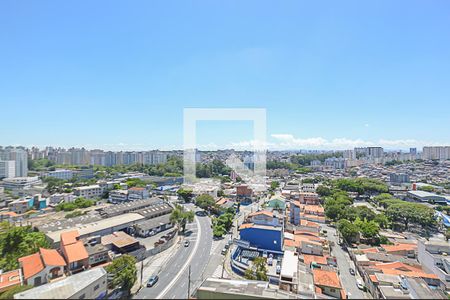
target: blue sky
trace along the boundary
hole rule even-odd
[[[379,145],[393,149],[430,144],[450,144],[450,1],[445,1],[200,1],[0,1],[0,145],[26,145],[85,146],[89,148],[117,149],[182,148],[183,107],[213,108],[267,108],[268,145],[273,148],[326,149],[344,149],[362,145]],[[222,147],[243,144],[252,140],[250,123],[210,122],[199,125],[198,144]]]

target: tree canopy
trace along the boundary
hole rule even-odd
[[[177,192],[178,195],[186,202],[190,202],[193,196],[193,192],[192,189],[188,189],[180,188]]]
[[[24,256],[30,255],[39,251],[39,248],[50,248],[50,245],[43,233],[33,231],[30,226],[25,226],[21,227],[12,225],[7,222],[2,222],[0,225],[0,251],[1,255],[0,262],[0,269],[7,271],[17,269],[19,266],[17,259]]]
[[[207,194],[201,194],[203,195],[199,195],[196,199],[196,205],[203,209],[207,210],[211,210],[215,204],[215,200],[214,199],[211,195]]]
[[[136,259],[132,256],[128,255],[123,255],[118,258],[114,260],[111,264],[106,267],[106,271],[114,278],[110,282],[110,288],[119,288],[122,290],[129,292],[133,286],[136,281],[137,277]]]
[[[181,205],[176,205],[175,209],[172,212],[170,218],[171,223],[174,224],[178,225],[182,232],[184,232],[187,224],[193,222],[195,216],[194,212],[185,210]]]
[[[244,275],[245,278],[251,280],[268,281],[268,279],[267,272],[268,272],[266,264],[266,258],[260,257],[258,257],[253,260],[253,263],[251,267],[247,269]]]

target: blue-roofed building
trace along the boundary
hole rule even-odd
[[[244,241],[249,242],[251,247],[259,248],[257,250],[265,250],[270,251],[281,252],[283,245],[283,232],[282,227],[275,226],[259,225],[251,223],[247,223],[240,226],[240,239]]]

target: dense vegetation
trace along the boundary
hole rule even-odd
[[[195,217],[194,212],[185,210],[182,206],[178,205],[177,204],[174,210],[173,210],[171,215],[170,218],[171,223],[177,225],[179,229],[183,232],[184,232],[187,224],[193,222],[194,218]]]
[[[409,230],[411,225],[420,226],[424,228],[430,228],[435,226],[434,210],[426,205],[399,200],[387,193],[387,186],[380,181],[366,178],[358,178],[354,179],[337,179],[319,187],[317,191],[322,197],[325,210],[325,214],[327,218],[337,223],[337,227],[344,239],[348,242],[355,242],[359,236],[369,244],[378,244],[387,241],[379,236],[379,230],[383,228],[391,228],[395,230]],[[369,201],[375,206],[379,207],[384,212],[374,212],[371,207],[363,206],[352,206],[353,200],[347,193],[354,192],[361,196],[370,196]]]
[[[12,225],[7,222],[2,222],[0,225],[0,252],[1,256],[0,261],[0,270],[7,271],[17,269],[19,266],[17,259],[24,256],[30,255],[37,252],[41,248],[49,248],[50,246],[44,234],[40,232],[34,232],[30,226],[25,226],[21,227]]]
[[[296,171],[300,173],[308,173],[312,171],[309,167],[311,164],[311,162],[316,160],[324,163],[326,159],[334,157],[342,157],[342,152],[332,152],[328,153],[321,153],[317,154],[313,153],[305,154],[301,154],[295,155],[290,158],[290,162],[270,161],[267,162],[267,169],[287,169]]]
[[[63,211],[68,212],[73,211],[77,209],[83,208],[87,208],[92,206],[95,205],[95,201],[83,198],[84,197],[78,197],[74,202],[62,203],[58,204],[56,207],[56,211]]]
[[[225,213],[216,218],[213,219],[213,236],[216,237],[221,237],[224,235],[232,228],[233,224],[234,216],[234,212],[230,211],[230,212]]]
[[[424,204],[404,201],[394,198],[391,194],[381,194],[373,198],[373,203],[385,209],[385,213],[390,222],[394,223],[398,227],[402,227],[403,230],[408,230],[411,224],[427,227],[432,227],[436,225],[436,221],[434,215],[434,210]]]
[[[34,287],[30,285],[23,285],[21,286],[16,286],[10,289],[5,291],[0,294],[0,299],[14,299],[14,295],[18,293],[20,293],[30,289]]]
[[[192,189],[190,189],[180,188],[177,192],[178,195],[186,202],[190,202],[193,196],[193,192]]]
[[[109,265],[105,268],[108,273],[108,275],[112,277],[112,279],[109,283],[109,288],[115,289],[119,288],[124,291],[130,292],[131,289],[136,281],[137,277],[136,259],[132,256],[128,255],[123,255],[116,259]]]
[[[268,281],[266,261],[267,259],[262,257],[258,257],[253,260],[253,262],[252,267],[248,268],[245,273],[244,276],[246,279],[251,280]]]
[[[388,228],[391,220],[383,213],[376,213],[370,207],[364,206],[353,206],[353,200],[348,193],[353,192],[359,195],[371,195],[385,192],[389,189],[383,182],[376,180],[364,178],[356,178],[354,179],[340,179],[329,181],[322,185],[317,190],[318,194],[322,197],[326,216],[329,219],[337,223],[337,227],[344,239],[348,242],[352,242],[357,241],[358,237],[363,238],[367,243],[374,244],[378,244],[385,241],[379,235],[380,228]]]
[[[363,178],[359,178],[353,179],[348,178],[344,179],[337,179],[332,182],[334,188],[348,192],[355,192],[360,195],[367,194],[373,195],[371,194],[388,193],[388,187],[385,183],[381,181],[376,179]]]

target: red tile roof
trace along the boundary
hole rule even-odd
[[[244,223],[246,224],[242,224],[239,228],[241,231],[241,229],[245,229],[253,227],[254,224],[252,223]]]
[[[305,265],[308,265],[313,262],[323,265],[327,265],[327,258],[326,256],[308,255],[304,254],[303,256]]]
[[[398,243],[394,245],[381,245],[385,251],[389,253],[389,252],[404,251],[413,251],[417,250],[418,247],[417,244],[405,243]]]
[[[84,245],[82,241],[78,241],[78,242],[72,244],[66,245],[63,246],[63,252],[64,252],[67,263],[70,263],[80,261],[88,258],[88,254]]]
[[[9,287],[17,285],[20,285],[22,281],[21,278],[21,274],[20,269],[19,269],[11,271],[0,274],[0,291],[6,290]]]
[[[334,288],[341,289],[341,284],[338,276],[336,272],[323,270],[319,269],[313,269],[314,284],[320,286],[324,286]]]
[[[260,215],[265,215],[269,217],[273,217],[273,213],[268,211],[260,211],[256,212],[249,214],[249,217]]]
[[[43,270],[44,266],[40,255],[38,251],[37,253],[27,256],[19,258],[18,260],[23,270],[24,279],[27,279],[37,274]]]
[[[61,245],[67,245],[71,244],[76,243],[78,238],[79,238],[79,234],[78,230],[72,230],[74,231],[70,231],[61,233],[60,239],[61,241]]]
[[[63,266],[67,265],[63,258],[58,252],[57,250],[53,249],[48,249],[40,248],[40,253],[45,266]]]
[[[375,264],[374,267],[382,272],[382,273],[392,275],[403,275],[407,277],[427,278],[434,279],[438,279],[437,275],[425,272],[421,267],[416,267],[400,262],[394,262],[392,263],[383,263]]]

